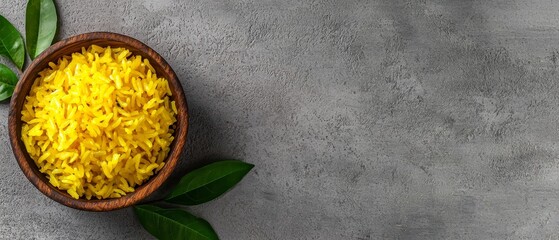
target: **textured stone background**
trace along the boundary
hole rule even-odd
[[[91,31],[111,31],[130,35],[151,46],[169,61],[180,77],[190,105],[191,129],[183,166],[188,169],[222,158],[238,158],[256,164],[255,170],[235,189],[216,201],[190,210],[207,219],[224,239],[559,239],[559,144],[558,124],[559,108],[559,5],[552,1],[488,0],[399,1],[395,0],[363,1],[261,1],[97,0],[57,1],[61,18],[60,38]],[[6,123],[8,104],[0,104],[0,139],[0,239],[149,239],[129,209],[107,213],[91,213],[66,208],[44,197],[22,175],[10,151]],[[23,31],[25,1],[5,0],[0,3],[0,12]]]

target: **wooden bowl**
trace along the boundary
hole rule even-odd
[[[162,185],[171,174],[176,166],[186,141],[188,126],[187,102],[181,85],[175,73],[163,58],[151,48],[139,41],[130,37],[114,33],[102,32],[92,32],[71,37],[54,44],[37,57],[26,70],[16,86],[11,100],[8,125],[11,144],[14,154],[19,165],[25,175],[37,189],[50,198],[62,204],[73,208],[91,211],[109,211],[127,207],[139,203]],[[24,102],[39,72],[45,69],[49,62],[55,62],[61,57],[76,52],[80,52],[82,47],[87,47],[93,44],[101,46],[124,47],[136,54],[148,59],[158,75],[168,80],[178,111],[174,140],[164,166],[158,173],[140,186],[136,187],[135,191],[119,198],[98,200],[75,199],[65,192],[51,185],[45,175],[41,173],[35,163],[30,157],[21,139],[21,130],[22,126],[21,113]]]

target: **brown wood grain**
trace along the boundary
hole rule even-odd
[[[16,159],[25,176],[30,180],[37,189],[52,199],[60,203],[73,208],[91,211],[109,211],[124,208],[140,202],[163,184],[175,169],[184,146],[188,129],[188,109],[186,99],[181,85],[175,73],[165,60],[155,51],[140,41],[124,35],[106,32],[93,32],[74,36],[56,43],[47,49],[34,60],[24,72],[15,89],[10,104],[10,110],[8,119],[10,142]],[[104,47],[108,46],[115,47],[125,47],[135,54],[141,55],[149,60],[159,76],[164,77],[168,80],[178,111],[175,134],[175,138],[173,142],[164,167],[156,175],[151,177],[147,182],[136,188],[135,192],[131,193],[119,198],[99,200],[75,199],[65,192],[58,189],[49,183],[44,174],[42,174],[27,152],[21,138],[21,111],[26,97],[39,72],[47,67],[49,62],[54,62],[62,56],[81,51],[82,46],[86,48],[93,44]]]

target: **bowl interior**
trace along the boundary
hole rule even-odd
[[[175,73],[162,57],[146,45],[135,39],[120,34],[101,32],[95,32],[78,35],[59,42],[47,49],[31,63],[16,86],[10,105],[9,122],[9,132],[12,149],[20,167],[28,179],[44,194],[56,201],[70,207],[84,210],[97,211],[106,211],[120,209],[137,203],[152,193],[165,182],[175,168],[186,140],[186,135],[188,128],[188,117],[186,101],[182,87]],[[175,124],[175,138],[170,147],[165,166],[155,175],[146,182],[136,188],[134,192],[119,198],[98,200],[75,199],[65,192],[51,185],[45,175],[41,173],[36,165],[27,152],[21,138],[21,111],[26,98],[39,72],[48,67],[48,62],[54,62],[65,55],[69,55],[93,44],[101,46],[122,47],[126,48],[134,54],[148,59],[158,75],[167,78],[173,94],[172,98],[175,102],[178,109],[177,120]]]

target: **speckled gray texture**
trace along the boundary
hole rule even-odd
[[[256,164],[255,170],[235,189],[216,201],[190,210],[207,219],[223,239],[558,239],[559,209],[559,61],[559,4],[549,1],[454,0],[306,1],[215,0],[211,1],[142,0],[57,1],[61,18],[60,38],[91,31],[110,31],[130,35],[148,44],[165,57],[181,79],[190,106],[191,126],[182,168],[188,169],[222,158],[238,158]],[[107,213],[90,213],[66,208],[44,197],[22,175],[12,155],[7,139],[6,120],[9,105],[0,103],[0,139],[0,239],[151,239],[136,221],[130,209]],[[25,1],[5,0],[0,3],[0,12],[23,31]]]

